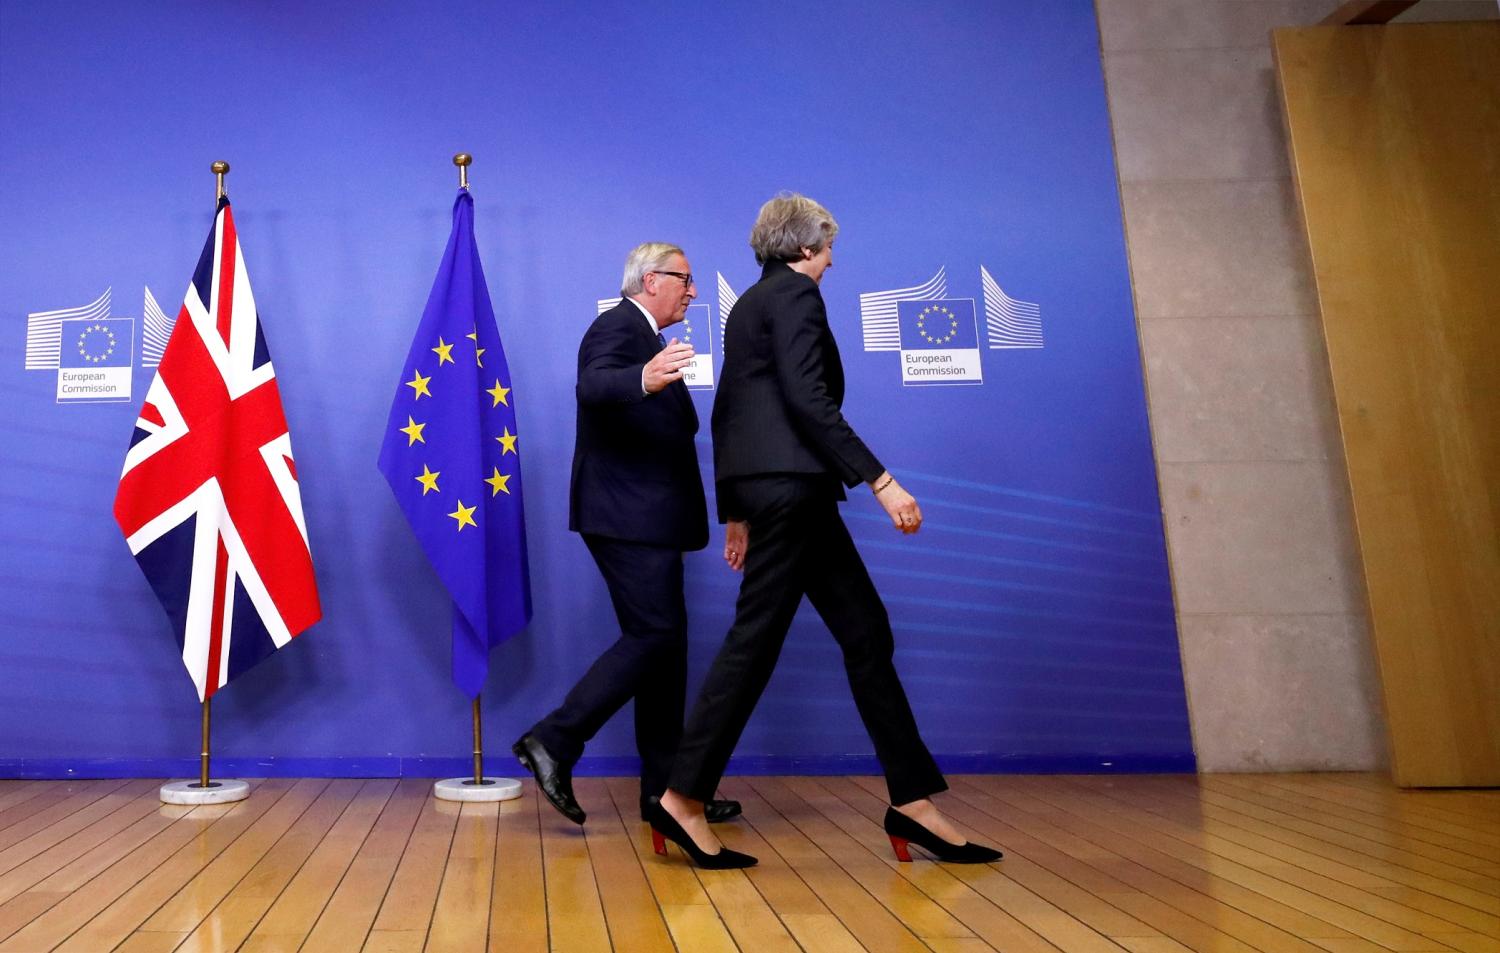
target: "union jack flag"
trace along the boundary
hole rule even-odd
[[[321,613],[288,430],[275,375],[257,313],[227,197],[220,200],[215,221],[136,424],[115,500],[114,513],[129,547],[169,616],[186,666],[203,700],[315,623]]]

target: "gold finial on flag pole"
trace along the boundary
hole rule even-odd
[[[472,155],[461,152],[454,155],[452,160],[454,165],[459,168],[459,187],[467,190],[469,186],[467,171],[467,167],[472,163]]]
[[[211,170],[216,175],[216,201],[225,197],[226,191],[224,183],[224,177],[230,170],[230,166],[228,162],[220,160],[212,163]]]

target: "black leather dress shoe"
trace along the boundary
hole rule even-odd
[[[721,823],[732,819],[742,813],[741,803],[735,800],[727,800],[711,799],[705,802],[705,817],[709,823]],[[650,803],[643,801],[641,805],[641,819],[649,822],[650,808]]]
[[[555,809],[575,823],[581,825],[586,821],[586,813],[577,802],[572,791],[570,767],[560,764],[531,732],[527,732],[512,745],[512,751],[524,767],[532,773],[539,789]]]

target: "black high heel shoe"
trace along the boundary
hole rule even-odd
[[[970,842],[960,845],[951,844],[893,807],[888,807],[884,820],[884,827],[899,861],[911,862],[907,843],[916,843],[942,862],[971,864],[998,861],[1003,857],[1001,851]]]
[[[722,847],[718,853],[710,854],[701,850],[683,828],[661,805],[659,799],[653,797],[647,805],[645,817],[652,829],[653,847],[656,854],[666,856],[665,840],[670,840],[682,849],[697,866],[703,869],[740,869],[756,865],[759,861],[753,856]]]

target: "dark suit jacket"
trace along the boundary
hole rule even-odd
[[[640,308],[627,299],[598,317],[585,334],[579,348],[577,386],[577,428],[571,480],[569,529],[577,532],[686,550],[704,548],[709,540],[705,499],[694,439],[699,423],[686,385],[679,380],[653,395],[642,395],[642,368],[661,348]]]
[[[723,338],[723,363],[712,414],[715,478],[720,490],[719,519],[737,518],[732,492],[725,493],[726,485],[737,479],[773,474],[824,475],[850,486],[875,479],[885,469],[843,418],[844,377],[840,358],[817,283],[780,261],[765,264],[761,280],[740,297],[728,317]]]

